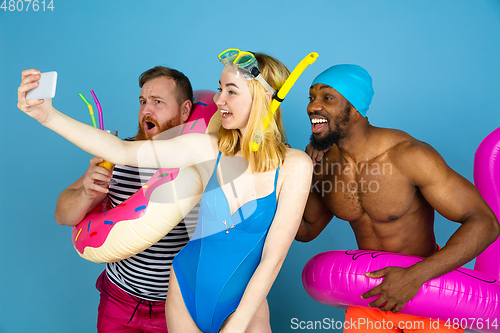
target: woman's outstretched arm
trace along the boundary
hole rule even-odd
[[[309,192],[312,175],[312,161],[304,152],[290,148],[286,156],[285,162],[280,171],[280,176],[284,177],[279,194],[277,210],[265,242],[261,262],[254,273],[236,310],[221,332],[244,332],[248,327],[252,319],[264,301],[283,263],[300,224]]]
[[[56,110],[52,105],[51,99],[39,100],[26,100],[26,93],[39,85],[36,81],[40,79],[40,72],[34,69],[22,71],[22,81],[18,91],[18,108],[25,113],[38,121],[44,126],[59,134],[77,146],[95,156],[99,156],[112,163],[132,166],[172,168],[197,164],[214,158],[216,147],[216,138],[201,134],[191,134],[178,137],[170,140],[144,141],[123,141],[103,131],[75,120]]]

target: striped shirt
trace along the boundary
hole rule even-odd
[[[107,276],[113,283],[126,292],[139,298],[151,301],[165,301],[169,280],[171,263],[176,254],[185,246],[194,232],[198,216],[199,202],[183,220],[158,242],[145,250],[129,258],[113,263],[108,263],[106,268]],[[109,196],[112,207],[117,206],[138,190],[153,176],[158,169],[140,168],[116,165],[112,176],[118,183],[109,186]],[[128,137],[127,142],[132,140]]]

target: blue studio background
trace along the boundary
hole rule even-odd
[[[216,89],[222,67],[216,58],[220,51],[231,47],[265,52],[278,58],[291,69],[309,52],[316,51],[321,56],[303,74],[283,104],[284,120],[290,144],[301,149],[308,143],[310,124],[306,112],[309,85],[317,74],[333,64],[352,63],[365,67],[373,77],[375,94],[368,116],[373,125],[401,129],[435,147],[455,170],[471,181],[474,152],[483,138],[500,125],[499,102],[500,58],[500,2],[496,0],[306,0],[234,2],[217,0],[207,1],[141,1],[53,0],[54,10],[26,11],[26,1],[22,11],[0,9],[0,107],[3,124],[0,134],[0,203],[0,332],[94,332],[99,295],[93,284],[104,267],[81,259],[72,247],[69,227],[57,226],[53,215],[58,194],[85,172],[90,156],[43,127],[16,108],[17,91],[22,70],[30,68],[58,72],[59,76],[54,106],[73,117],[89,123],[88,110],[77,95],[80,91],[90,98],[90,89],[94,89],[103,107],[106,127],[119,130],[120,138],[136,134],[139,89],[137,79],[143,71],[156,65],[165,65],[180,69],[191,79],[194,89]],[[290,320],[344,319],[343,310],[324,306],[311,299],[302,288],[301,272],[306,261],[319,252],[334,249],[357,248],[349,223],[335,219],[317,239],[307,244],[294,242],[269,296],[273,332],[293,332]],[[458,225],[437,215],[435,228],[439,244],[443,245]]]

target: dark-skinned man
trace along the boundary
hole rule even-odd
[[[423,283],[453,270],[472,260],[497,238],[500,232],[500,226],[494,214],[471,183],[450,168],[436,150],[429,145],[412,137],[403,131],[372,126],[366,116],[373,94],[372,79],[366,70],[356,65],[335,65],[324,71],[313,82],[310,89],[310,100],[307,110],[312,126],[311,142],[306,149],[316,163],[311,191],[296,240],[306,242],[316,238],[334,217],[348,221],[353,229],[359,249],[390,252],[425,257],[425,259],[408,268],[392,267],[366,273],[371,278],[384,277],[383,283],[359,296],[369,298],[378,295],[369,305],[373,308],[349,307],[346,311],[346,321],[366,320],[392,322],[391,329],[386,332],[400,332],[405,330],[399,323],[420,318],[398,313],[409,300],[415,296]],[[462,224],[438,252],[434,231],[434,211],[450,220]],[[442,322],[439,330],[424,326],[424,331],[449,331]],[[360,332],[368,330],[360,327],[351,327],[343,332]]]

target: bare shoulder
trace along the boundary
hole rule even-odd
[[[313,164],[311,159],[304,151],[292,148],[287,148],[287,150],[285,156],[285,160],[284,160],[282,168],[285,170],[292,167],[299,167],[297,166],[303,167],[307,169],[312,169]]]
[[[445,161],[438,152],[432,146],[425,142],[412,138],[410,140],[406,140],[394,146],[392,150],[392,154],[397,162],[409,165],[413,164],[417,164],[433,162],[433,164],[439,163],[443,163]]]
[[[427,143],[416,139],[402,131],[397,131],[403,134],[398,133],[402,139],[390,149],[391,162],[412,179],[417,180],[428,179],[432,179],[439,175],[443,176],[452,171],[437,150]]]
[[[391,155],[391,158],[394,162],[399,161],[403,162],[416,158],[435,158],[440,156],[436,150],[430,145],[413,137],[409,134],[401,130],[386,128],[376,128],[375,131],[377,137],[383,138],[380,143],[381,146],[385,147],[385,151]]]
[[[279,197],[283,200],[283,194],[286,194],[289,200],[302,200],[299,198],[303,198],[305,204],[309,191],[311,183],[313,171],[313,166],[311,158],[303,151],[296,149],[288,148],[285,155],[285,159],[280,169],[278,181],[279,193]]]
[[[290,180],[294,178],[297,179],[304,179],[310,181],[312,177],[313,164],[311,158],[304,152],[300,150],[291,148],[287,148],[285,159],[281,167],[280,175],[283,175],[285,178]]]

